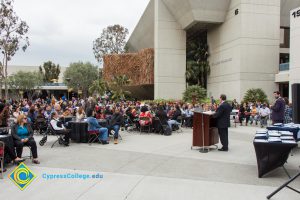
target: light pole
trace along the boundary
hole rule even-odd
[[[71,79],[72,78],[65,78],[66,82],[67,80],[68,93],[68,100],[70,100],[69,97],[69,91],[70,93],[69,89],[70,91],[69,87],[69,83]]]

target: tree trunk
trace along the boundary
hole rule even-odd
[[[5,59],[4,63],[5,61],[4,68],[4,78],[5,92],[5,99],[8,100],[8,92],[7,77],[7,73],[8,75],[7,70],[7,57],[5,54]]]
[[[2,91],[3,81],[3,77],[1,77],[0,84],[0,99],[2,99]]]

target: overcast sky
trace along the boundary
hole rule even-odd
[[[103,28],[107,27],[108,25],[121,24],[129,29],[129,35],[131,34],[150,0],[62,0],[15,0],[14,7],[17,14],[22,20],[26,21],[30,28],[28,36],[29,36],[30,45],[24,53],[21,48],[8,65],[38,66],[49,60],[62,66],[68,66],[72,62],[82,61],[84,62],[88,61],[94,64],[98,64],[93,54],[92,47],[92,43],[100,34]]]

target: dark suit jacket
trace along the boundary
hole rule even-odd
[[[272,120],[279,121],[283,121],[284,119],[285,103],[284,99],[282,98],[278,98],[275,103],[274,106],[271,107],[272,112],[271,116]]]
[[[226,128],[230,127],[230,114],[232,110],[232,107],[227,102],[223,102],[217,109],[215,114],[212,116],[215,118],[217,118],[217,128]]]

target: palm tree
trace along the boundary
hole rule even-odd
[[[193,40],[188,42],[187,45],[187,69],[186,74],[187,82],[191,84],[191,85],[196,84],[197,84],[205,88],[207,88],[207,76],[208,76],[210,72],[210,68],[208,60],[209,55],[208,52],[208,46],[206,41],[202,39],[198,40]]]
[[[107,83],[102,80],[103,79],[100,79],[93,81],[92,85],[89,88],[90,95],[91,94],[95,93],[95,92],[101,96],[103,96],[108,88],[108,87]]]
[[[125,86],[129,85],[131,81],[126,75],[121,75],[119,76],[114,76],[112,83],[112,92],[113,94],[112,99],[125,99],[125,96],[127,96],[131,94],[130,91],[125,90],[124,87]]]

